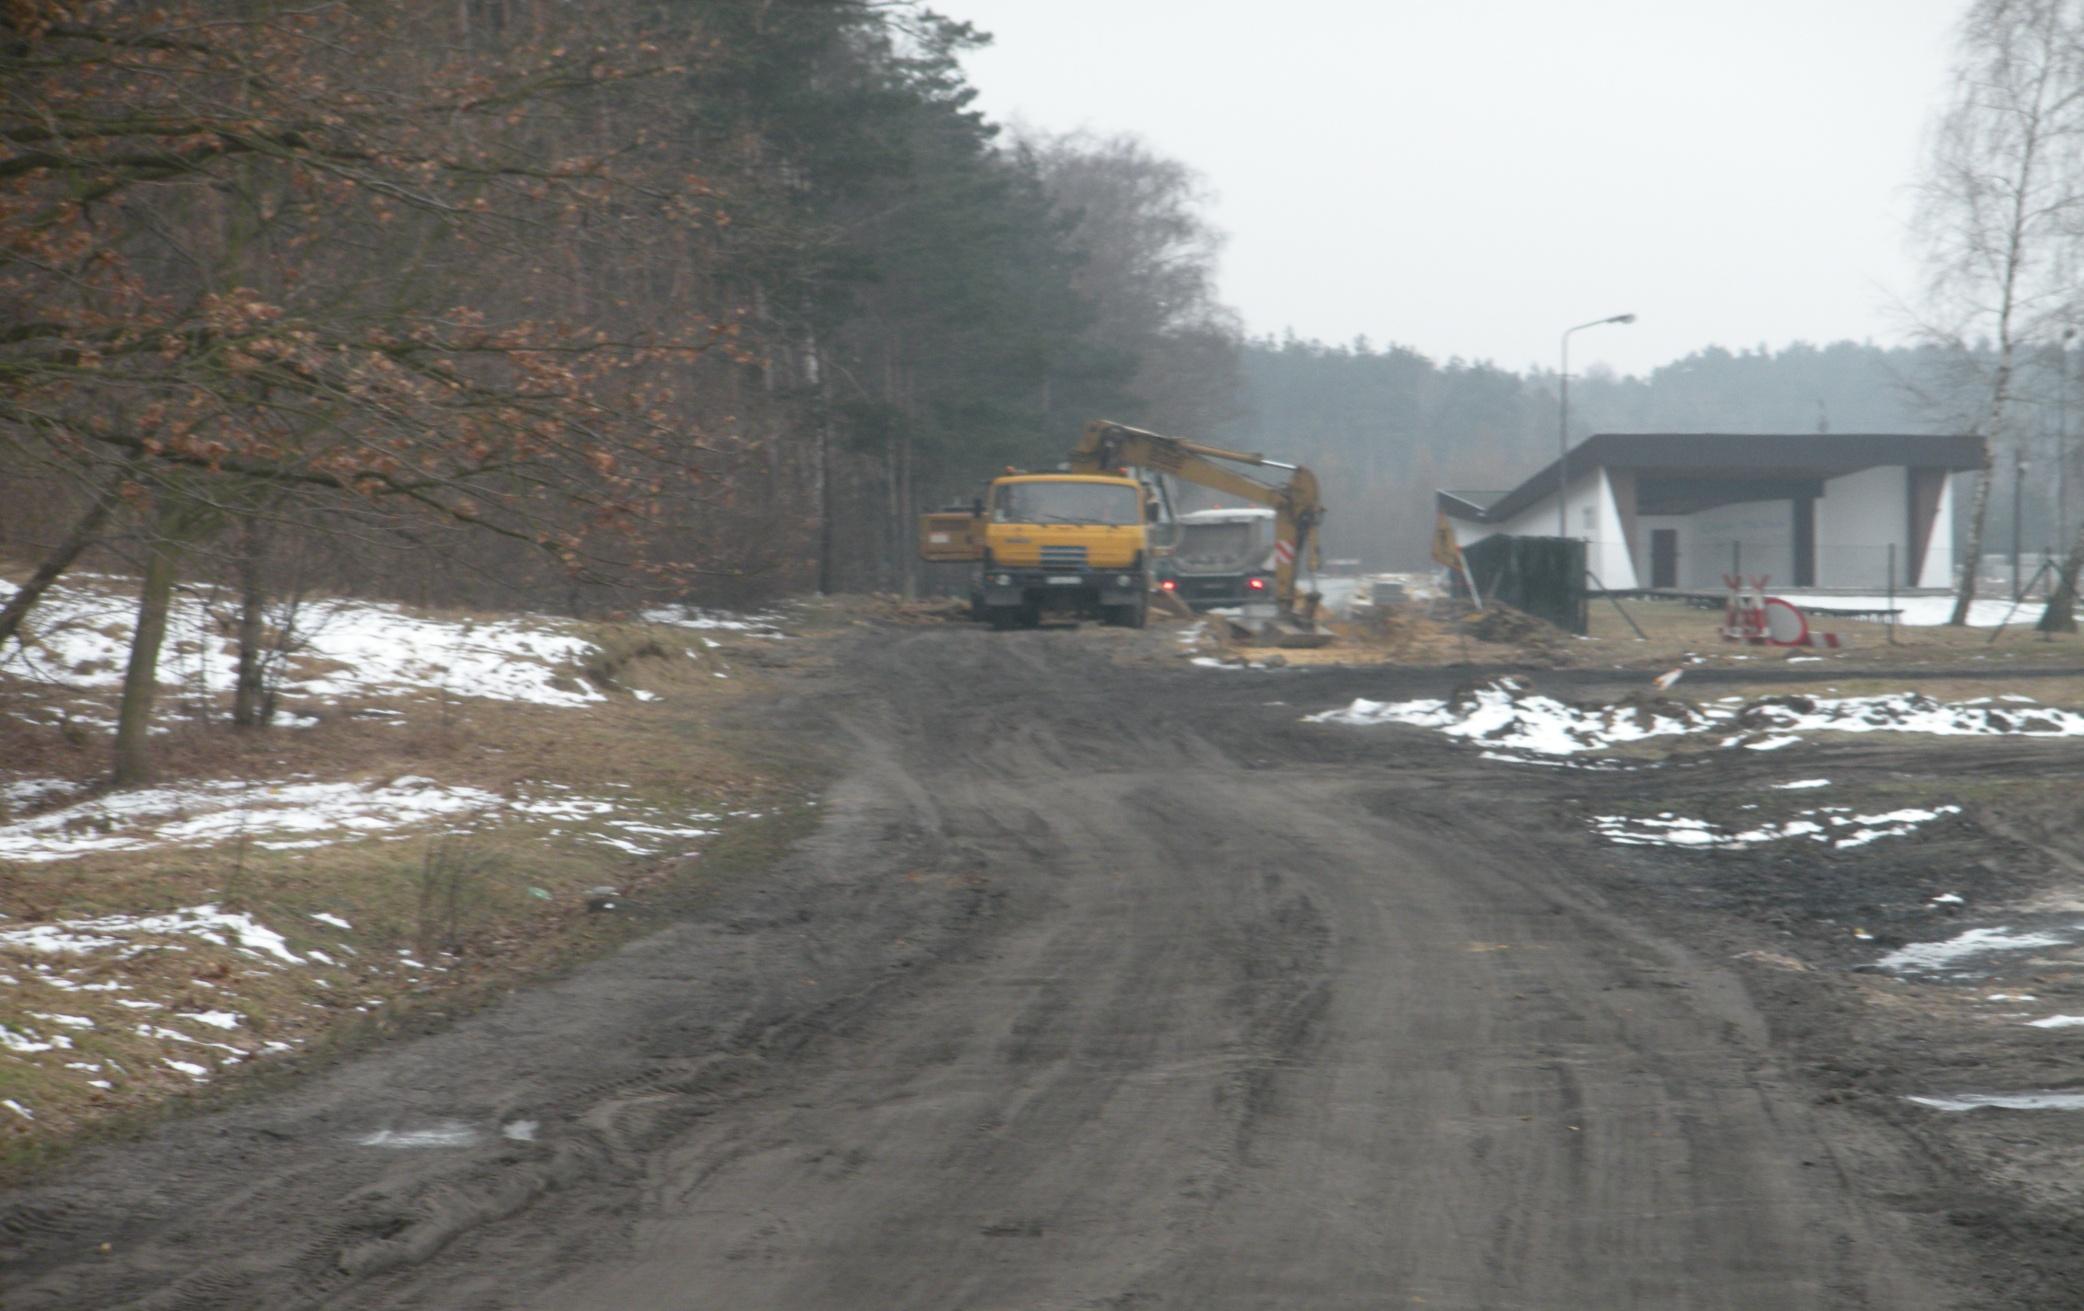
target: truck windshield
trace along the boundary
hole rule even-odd
[[[1001,485],[996,491],[991,512],[995,523],[1079,523],[1121,526],[1141,524],[1140,499],[1132,487],[1095,483],[1055,482],[1029,482]]]
[[[1183,525],[1181,538],[1174,554],[1175,561],[1185,567],[1207,570],[1242,570],[1248,567],[1260,544],[1260,524],[1256,521],[1219,523],[1199,523]]]

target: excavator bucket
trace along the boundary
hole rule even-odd
[[[1266,646],[1294,649],[1323,647],[1335,641],[1335,635],[1317,621],[1316,612],[1320,598],[1316,592],[1304,594],[1302,605],[1294,613],[1278,612],[1264,618],[1251,616],[1249,611],[1227,622],[1230,639],[1239,645]]]

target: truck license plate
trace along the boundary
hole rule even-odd
[[[1080,576],[1072,575],[1056,575],[1047,577],[1047,583],[1051,585],[1079,585],[1083,580]]]

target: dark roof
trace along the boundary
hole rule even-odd
[[[1860,433],[1835,434],[1603,433],[1594,435],[1569,451],[1568,466],[1574,474],[1596,467],[1654,473],[1683,473],[1694,479],[1724,478],[1748,482],[1833,478],[1875,467],[1896,466],[1960,471],[1982,467],[1983,439],[1972,435]],[[1438,508],[1454,517],[1481,522],[1502,522],[1557,492],[1559,462],[1554,461],[1507,493],[1438,492]]]

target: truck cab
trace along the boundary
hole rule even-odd
[[[1157,511],[1148,491],[1137,479],[1109,474],[1013,473],[992,480],[971,509],[930,513],[922,523],[921,554],[930,561],[975,560],[980,567],[972,598],[979,615],[1001,628],[1038,626],[1045,613],[1093,618],[1128,627],[1144,626],[1150,581],[1150,545],[1146,527]]]

